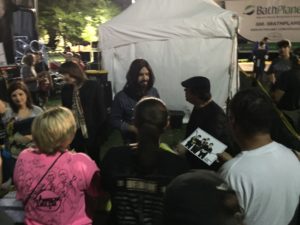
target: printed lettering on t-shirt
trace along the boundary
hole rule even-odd
[[[165,191],[165,187],[161,187],[154,181],[145,180],[132,178],[125,178],[127,179],[117,181],[117,185],[118,187],[122,187],[129,190],[139,191],[151,193],[163,192]]]
[[[45,190],[45,191],[42,192],[38,194],[37,198],[34,200],[35,206],[35,208],[37,208],[43,211],[55,211],[60,207],[62,198],[54,192]]]
[[[38,185],[35,190],[32,194],[28,204],[32,204],[32,209],[41,211],[46,212],[64,211],[65,207],[69,208],[73,208],[76,204],[73,200],[77,193],[75,185],[75,182],[78,178],[74,175],[70,178],[67,171],[63,169],[55,169],[55,168],[48,172],[48,173]],[[19,185],[25,187],[26,196],[30,193],[36,184],[40,180],[40,176],[33,176],[30,172],[24,178],[19,180]],[[23,164],[19,165],[20,173],[22,174],[23,169],[21,165]]]

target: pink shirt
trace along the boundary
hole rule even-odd
[[[92,224],[91,220],[86,213],[85,192],[89,190],[91,181],[94,175],[99,169],[93,160],[90,159],[86,154],[80,153],[75,153],[67,151],[58,160],[52,168],[47,174],[35,190],[30,199],[25,207],[25,223],[35,225],[39,224],[56,225],[62,224],[65,225],[77,225]],[[29,148],[21,152],[17,160],[14,172],[14,180],[17,190],[17,199],[24,201],[54,161],[60,154],[50,155],[37,153],[37,150]],[[89,193],[94,195],[96,193]]]

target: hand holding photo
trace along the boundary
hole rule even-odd
[[[227,146],[206,132],[199,128],[197,128],[192,134],[181,143],[185,148],[204,162],[208,165],[210,165],[215,161],[217,160],[217,154],[224,152],[227,147]]]

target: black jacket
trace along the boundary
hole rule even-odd
[[[80,87],[79,93],[82,106],[86,123],[88,134],[88,143],[92,145],[97,139],[101,133],[101,126],[104,122],[106,118],[106,110],[104,94],[104,90],[98,82],[91,80],[86,80],[81,88]],[[62,105],[67,108],[72,109],[72,105],[73,103],[72,99],[73,93],[73,85],[66,85],[62,88],[61,97],[62,101]]]

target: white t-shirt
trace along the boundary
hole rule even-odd
[[[244,151],[231,160],[224,164],[220,170],[220,175],[236,193],[239,200],[240,206],[244,209],[245,217],[244,221],[246,225],[287,225],[293,217],[297,206],[299,202],[300,190],[300,165],[299,161],[291,150],[276,142],[271,143],[259,148],[249,151]]]

